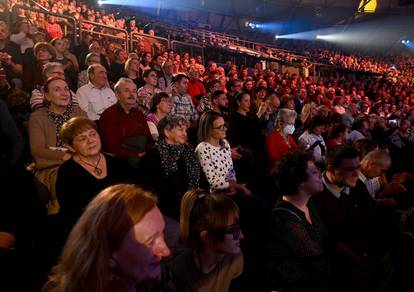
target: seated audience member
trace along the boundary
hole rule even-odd
[[[145,85],[145,81],[144,80],[141,76],[142,76],[142,72],[140,70],[139,64],[139,60],[140,59],[132,57],[134,58],[130,58],[125,62],[124,69],[123,77],[125,77],[131,79],[136,85],[138,89],[144,86]]]
[[[307,152],[297,150],[283,154],[276,164],[273,175],[283,196],[279,199],[271,213],[270,220],[270,237],[269,242],[270,256],[268,266],[268,275],[272,290],[293,291],[329,291],[328,284],[331,272],[330,262],[326,253],[327,249],[326,243],[327,229],[322,223],[321,219],[311,198],[323,190],[320,171],[313,162],[313,155]]]
[[[189,70],[188,74],[189,82],[187,90],[187,93],[190,95],[195,106],[199,106],[198,105],[200,101],[200,97],[206,94],[206,91],[203,84],[199,79],[199,73],[197,68],[193,66]]]
[[[43,82],[42,77],[39,73],[43,71],[46,64],[56,58],[56,52],[52,45],[46,42],[42,42],[36,44],[34,48],[34,54],[35,60],[32,60],[30,64],[26,64],[23,68],[23,86],[25,90],[29,92],[33,90],[37,86],[41,85]]]
[[[96,40],[90,39],[90,41],[88,44],[88,49],[84,51],[79,55],[81,57],[79,57],[81,64],[80,63],[80,68],[85,68],[85,64],[84,62],[88,53],[95,53],[99,55],[100,55],[100,64],[106,68],[108,70],[109,70],[109,66],[108,61],[105,55],[103,54],[102,53],[102,49],[101,45],[98,40]],[[90,34],[89,36],[88,34],[86,39],[90,38]]]
[[[44,65],[42,73],[42,79],[46,82],[49,78],[54,77],[65,78],[64,72],[63,68],[61,64],[56,62],[51,62]],[[30,105],[33,112],[39,108],[40,108],[45,106],[44,89],[43,85],[38,88],[34,89],[32,92],[30,100]],[[74,106],[78,106],[78,101],[76,95],[73,91],[70,91],[70,95],[71,101]]]
[[[159,198],[159,205],[163,214],[177,221],[179,220],[179,208],[181,199],[185,192],[199,187],[200,179],[200,166],[193,149],[187,143],[187,127],[188,123],[184,118],[173,115],[169,115],[161,120],[158,125],[159,138],[154,148],[148,150],[142,158],[140,162],[137,174],[137,183],[141,184],[149,188],[153,189]]]
[[[143,77],[145,81],[145,85],[143,87],[139,88],[137,92],[138,97],[138,106],[140,110],[145,114],[143,115],[147,115],[151,105],[151,100],[154,95],[160,93],[161,91],[160,89],[156,87],[158,82],[158,78],[156,70],[152,69],[151,69],[144,71]]]
[[[69,232],[88,204],[98,193],[107,187],[119,183],[125,182],[128,177],[128,166],[117,158],[101,152],[101,143],[97,128],[95,123],[87,118],[83,117],[75,117],[66,122],[62,127],[60,131],[60,135],[63,143],[73,154],[72,158],[64,162],[59,168],[57,176],[56,187],[57,198],[60,206],[60,218],[62,221],[62,230],[65,234],[65,239]]]
[[[316,116],[316,104],[313,102],[309,103],[307,103],[303,105],[302,110],[299,116],[299,118],[296,122],[296,126],[297,128],[295,132],[295,137],[298,137],[303,134],[303,133],[308,126],[313,117]]]
[[[207,179],[211,191],[222,191],[226,193],[233,194],[237,192],[246,193],[250,194],[250,191],[243,185],[237,183],[236,177],[231,156],[231,150],[229,142],[226,139],[227,126],[222,115],[215,112],[210,111],[205,113],[201,116],[198,131],[198,139],[199,143],[195,150],[203,171]]]
[[[266,136],[274,131],[276,124],[278,111],[280,104],[280,99],[275,93],[271,92],[266,95],[265,100],[265,104],[267,105],[265,108],[265,112],[261,115],[260,119],[266,122],[266,126],[263,132],[264,135]]]
[[[86,66],[88,67],[94,64],[99,64],[101,63],[100,59],[100,55],[95,53],[90,53],[86,55],[85,62]],[[87,84],[88,84],[89,80],[88,76],[87,69],[80,71],[78,75],[77,88],[79,88]]]
[[[355,119],[352,125],[352,130],[349,134],[347,138],[347,141],[354,143],[361,139],[370,138],[369,136],[368,129],[369,125],[367,119],[364,117],[360,117]]]
[[[30,24],[28,20],[24,20],[17,22],[15,25],[16,30],[15,33],[10,35],[10,40],[20,46],[21,52],[23,54],[25,53],[26,49],[33,48],[34,44],[30,34]]]
[[[335,147],[336,146],[340,145],[344,145],[346,142],[348,134],[348,128],[343,124],[338,124],[340,125],[335,125],[332,130],[330,137],[327,141],[326,143],[327,149],[330,149]]]
[[[280,103],[280,107],[281,109],[286,108],[286,109],[295,110],[295,101],[293,97],[287,94],[286,94],[282,96],[281,95]]]
[[[299,137],[299,144],[309,151],[313,153],[315,159],[315,163],[319,164],[323,164],[324,162],[326,150],[326,145],[324,139],[322,135],[328,122],[325,118],[319,116],[315,116],[309,123],[307,128],[305,132]]]
[[[109,80],[111,84],[115,84],[122,76],[124,72],[125,63],[128,57],[128,53],[123,49],[116,49],[114,53],[115,53],[115,58],[114,62],[111,63],[109,69]]]
[[[162,67],[163,71],[163,72],[162,76],[158,79],[158,88],[162,91],[166,92],[169,94],[173,93],[172,92],[173,76],[173,63],[170,61],[165,61]]]
[[[160,120],[167,116],[171,111],[172,107],[172,98],[165,92],[161,92],[156,94],[152,97],[150,111],[146,118],[147,120],[148,126],[154,141],[157,141],[159,135],[157,127]]]
[[[147,288],[148,283],[159,278],[161,273],[160,261],[164,257],[168,256],[170,252],[163,239],[164,223],[162,215],[156,205],[156,199],[152,194],[132,185],[120,184],[105,189],[96,196],[89,204],[73,228],[57,265],[53,270],[48,281],[42,289],[46,292],[81,291],[94,291],[98,292],[111,291],[134,291]]]
[[[207,83],[207,85],[208,93],[202,97],[201,96],[200,102],[197,107],[197,110],[201,113],[211,110],[212,110],[211,105],[211,96],[213,92],[219,91],[223,91],[222,88],[221,82],[215,79]]]
[[[49,103],[48,107],[41,108],[31,114],[29,122],[29,136],[31,152],[35,161],[35,175],[38,180],[48,188],[50,196],[47,208],[50,214],[56,214],[59,210],[59,206],[56,197],[56,192],[55,187],[58,167],[65,161],[71,158],[71,155],[64,146],[60,136],[60,130],[63,124],[73,117],[80,116],[86,116],[86,113],[71,103],[68,85],[65,80],[58,77],[52,77],[47,80],[44,89],[45,98]]]
[[[229,103],[227,96],[225,92],[220,90],[216,90],[218,91],[213,92],[210,97],[211,101],[211,110],[220,114],[227,117],[228,113],[228,109]]]
[[[140,67],[142,71],[143,72],[144,72],[151,69],[151,67],[150,65],[152,61],[152,55],[151,53],[147,51],[148,52],[144,52],[142,56],[141,55]]]
[[[266,137],[266,149],[268,160],[268,173],[270,173],[274,166],[276,162],[284,153],[288,152],[297,148],[297,145],[292,135],[295,130],[295,120],[298,114],[293,110],[283,108],[278,110],[276,121],[276,126],[275,130]]]
[[[115,104],[117,100],[113,91],[108,85],[108,81],[107,72],[104,66],[98,64],[94,64],[89,66],[87,71],[89,80],[88,84],[83,86],[78,89],[76,95],[78,99],[79,105],[88,115],[88,118],[94,121],[99,120],[100,116],[104,111],[106,109]]]
[[[261,133],[262,124],[259,119],[257,115],[249,112],[250,110],[251,99],[249,95],[245,93],[241,92],[235,96],[237,106],[236,111],[231,115],[230,120],[230,132],[229,139],[233,147],[241,146],[242,147],[248,149],[257,153],[261,153],[263,148],[264,142],[263,137]]]
[[[360,163],[357,151],[350,147],[340,145],[328,151],[326,158],[326,171],[323,175],[322,181],[325,189],[312,197],[324,224],[328,228],[331,246],[333,263],[335,267],[335,282],[338,286],[336,291],[348,291],[352,289],[361,289],[375,286],[377,280],[374,276],[378,260],[382,258],[387,248],[387,239],[388,233],[379,222],[380,218],[376,216],[376,205],[363,182],[359,180]]]
[[[195,127],[197,123],[199,116],[198,112],[192,100],[190,95],[187,94],[188,85],[189,81],[188,77],[184,74],[179,74],[174,77],[174,81],[173,86],[174,86],[173,99],[174,104],[170,114],[178,115],[186,119],[190,123],[190,127]]]
[[[238,177],[240,181],[244,182],[252,186],[260,187],[259,179],[264,175],[264,139],[262,131],[267,123],[262,122],[256,114],[250,112],[250,96],[244,92],[240,92],[236,96],[237,109],[229,118],[228,140],[233,148],[239,148],[239,152],[242,157],[235,162]]]
[[[237,104],[236,97],[242,90],[243,84],[241,80],[235,79],[231,81],[229,85],[229,90],[227,93],[227,97],[229,101],[230,105],[230,106],[232,109],[236,109],[237,108]],[[224,84],[224,86],[222,85],[223,88],[220,89],[224,91],[228,88],[224,88],[226,87],[225,85],[227,84]],[[249,106],[249,111],[250,109],[250,104]]]
[[[56,52],[56,56],[54,61],[62,64],[65,73],[65,77],[71,89],[75,91],[77,83],[78,63],[76,58],[73,54],[69,55],[67,53],[67,46],[63,38],[55,38],[49,43],[54,47]]]
[[[408,130],[410,127],[410,121],[407,119],[402,118],[400,121],[398,128],[390,135],[390,140],[392,144],[395,148],[400,150],[407,146],[411,143],[408,136]]]
[[[18,45],[13,42],[9,40],[9,27],[6,22],[0,20],[0,60],[1,66],[4,70],[8,81],[12,86],[13,82],[13,79],[19,79],[22,73],[22,57],[20,49]]]
[[[154,143],[144,115],[137,107],[137,91],[135,83],[130,79],[122,77],[115,85],[114,88],[118,102],[108,108],[103,112],[99,121],[99,127],[102,138],[103,149],[108,152],[119,157],[123,157],[127,158],[132,166],[135,166],[139,159],[144,153],[148,147]]]
[[[409,173],[398,173],[394,175],[389,184],[385,175],[385,173],[388,171],[392,164],[391,157],[386,150],[377,149],[368,153],[361,161],[361,168],[359,174],[359,178],[366,186],[371,196],[376,200],[392,206],[395,206],[398,200],[407,190],[403,184],[412,179],[412,175]]]
[[[45,23],[45,27],[44,27],[50,39],[59,39],[63,37],[64,35],[64,33],[59,23],[57,23],[57,19],[56,16],[49,15],[48,17],[48,21]]]
[[[237,205],[230,199],[224,196],[201,191],[189,191],[184,196],[181,203],[180,232],[183,240],[190,248],[175,258],[171,265],[171,270],[176,282],[176,287],[177,291],[189,292],[191,291],[208,292],[212,291],[219,292],[224,292],[228,291],[232,280],[238,277],[243,272],[243,255],[240,248],[240,242],[244,236],[238,224],[239,212]]]

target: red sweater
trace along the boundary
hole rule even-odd
[[[203,83],[198,80],[190,80],[188,86],[187,92],[192,98],[193,102],[195,105],[196,107],[199,103],[199,100],[195,98],[200,95],[205,95],[206,93]]]
[[[126,138],[136,136],[145,136],[147,139],[146,149],[154,143],[145,117],[142,112],[137,109],[132,109],[128,115],[122,108],[118,102],[104,111],[99,120],[99,127],[104,151],[111,153],[119,157],[125,157],[129,155],[138,155],[139,152],[133,148],[123,146],[123,143]]]
[[[268,170],[269,175],[276,162],[283,154],[288,152],[297,148],[297,145],[292,135],[289,135],[289,142],[291,146],[289,147],[280,133],[278,129],[276,129],[266,137],[266,150],[269,161]]]

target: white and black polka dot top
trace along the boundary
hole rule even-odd
[[[195,151],[200,163],[203,170],[207,178],[211,191],[218,190],[227,189],[229,185],[228,181],[232,180],[236,180],[233,164],[231,156],[231,149],[229,144],[227,140],[224,140],[224,146],[217,147],[210,144],[206,142],[202,142],[196,147]]]

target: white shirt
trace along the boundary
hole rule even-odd
[[[314,147],[313,152],[314,157],[316,162],[324,162],[325,157],[324,156],[326,152],[327,148],[323,138],[321,135],[317,135],[310,133],[306,130],[299,138],[299,143],[305,147],[307,149],[312,146],[315,142],[320,141],[323,146],[325,149],[324,155],[322,155],[322,152],[320,146],[318,146]]]
[[[88,116],[92,121],[99,120],[100,116],[104,110],[108,108],[117,102],[115,94],[110,87],[106,86],[100,89],[96,87],[90,82],[83,86],[78,89],[76,94],[80,108],[87,112]]]
[[[375,195],[377,191],[381,188],[380,181],[380,177],[376,177],[371,179],[366,178],[364,174],[363,173],[359,171],[358,175],[360,179],[365,185],[372,198],[376,199],[375,198]]]
[[[231,156],[231,149],[229,144],[225,139],[223,148],[222,146],[217,147],[210,144],[206,142],[202,142],[196,147],[195,151],[198,158],[203,171],[205,174],[210,186],[211,191],[218,190],[227,189],[229,186],[229,180],[236,180],[235,172],[233,166],[233,162]]]

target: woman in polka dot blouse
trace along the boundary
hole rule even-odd
[[[210,111],[203,114],[200,119],[198,134],[199,143],[195,150],[210,187],[211,191],[225,191],[229,194],[233,194],[237,192],[250,194],[250,191],[243,185],[237,183],[231,155],[231,149],[226,137],[227,126],[221,114],[211,111]]]

